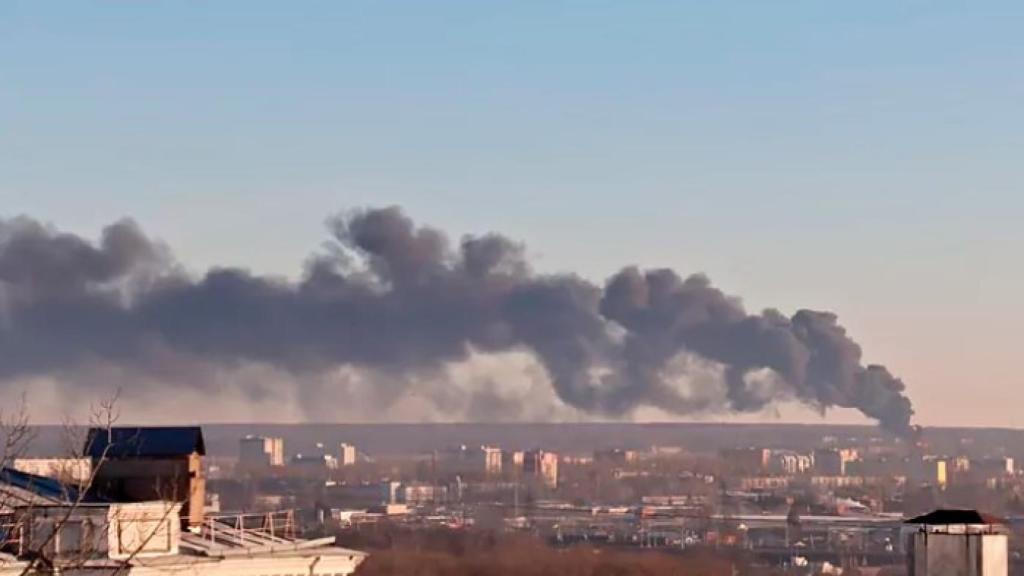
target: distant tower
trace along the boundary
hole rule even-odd
[[[502,449],[495,447],[488,447],[486,446],[482,448],[484,455],[484,462],[485,472],[487,475],[492,477],[501,475],[503,470],[503,463],[504,455]]]
[[[349,444],[343,443],[340,444],[339,457],[338,461],[341,466],[350,466],[356,464],[357,455],[356,446]]]
[[[268,466],[284,466],[284,450],[283,439],[276,437],[265,437],[249,435],[240,440],[239,447],[239,465],[246,469],[260,468]]]
[[[1008,539],[1006,530],[1000,521],[973,510],[945,510],[941,509],[907,521],[917,529],[908,535],[908,576],[1008,576]]]
[[[557,488],[559,475],[559,456],[557,453],[540,450],[523,452],[523,458],[522,471],[528,477],[533,477],[538,479],[547,487],[553,489]]]

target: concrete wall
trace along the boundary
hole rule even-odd
[[[197,453],[185,457],[169,459],[112,459],[101,462],[97,471],[94,486],[100,494],[113,500],[136,502],[167,499],[185,503],[183,514],[188,517],[190,525],[196,526],[202,523],[205,499],[205,480],[202,468],[202,458]]]
[[[1002,534],[986,534],[970,533],[957,534],[926,532],[911,533],[909,576],[1004,576],[1008,574],[1007,536]]]
[[[102,558],[123,559],[131,557],[143,558],[177,553],[180,536],[180,504],[169,502],[144,502],[103,505],[56,506],[19,509],[26,524],[24,551],[43,550],[50,556],[80,562],[87,559]]]
[[[25,473],[57,479],[63,481],[84,483],[90,479],[92,468],[92,461],[87,458],[18,458],[13,461],[12,468]]]

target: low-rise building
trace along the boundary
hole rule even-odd
[[[739,480],[739,489],[745,491],[756,491],[779,490],[788,488],[791,481],[790,477],[782,476],[755,476],[751,477],[744,477]]]
[[[408,483],[401,487],[401,502],[409,505],[418,506],[443,503],[447,500],[448,494],[447,486],[439,486],[427,483]]]

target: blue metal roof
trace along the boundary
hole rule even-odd
[[[169,458],[187,456],[194,453],[205,455],[205,444],[200,427],[116,427],[111,429],[99,428],[90,429],[86,440],[85,453],[95,460],[103,458],[110,459],[143,458]]]
[[[57,502],[77,502],[79,498],[79,492],[74,486],[66,485],[55,479],[23,472],[4,466],[0,471],[0,482],[22,489],[47,499]]]

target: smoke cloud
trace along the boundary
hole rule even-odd
[[[528,352],[541,363],[560,402],[587,413],[623,419],[639,408],[654,407],[675,414],[758,411],[778,401],[796,400],[823,411],[835,406],[857,409],[896,434],[906,434],[913,413],[904,385],[883,366],[864,365],[860,347],[847,334],[833,313],[799,309],[792,317],[773,310],[749,314],[737,298],[726,295],[701,274],[684,277],[669,269],[641,270],[630,266],[598,285],[573,275],[536,274],[525,260],[523,246],[497,234],[464,238],[453,244],[443,232],[417,225],[396,207],[351,212],[329,220],[330,249],[311,257],[299,282],[256,276],[239,268],[217,268],[193,279],[174,260],[169,250],[128,219],[106,226],[97,242],[66,234],[27,218],[0,220],[0,382],[50,375],[73,386],[92,386],[76,376],[83,366],[104,364],[146,375],[138,386],[155,381],[200,388],[212,385],[209,365],[228,369],[259,363],[290,375],[289,382],[318,381],[323,374],[353,366],[388,376],[389,394],[417,393],[417,378],[474,354]],[[717,395],[687,384],[711,366]],[[475,402],[489,419],[501,410],[501,402]]]

